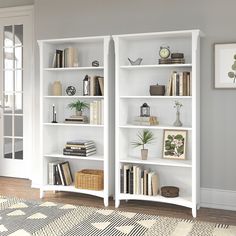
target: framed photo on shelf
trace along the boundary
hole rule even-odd
[[[177,130],[164,130],[163,147],[163,158],[167,159],[171,159],[182,160],[186,159],[186,155],[187,135],[187,131]]]
[[[236,43],[227,43],[225,44],[216,44],[214,45],[215,55],[215,88],[236,88]]]

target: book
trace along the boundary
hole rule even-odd
[[[73,181],[72,172],[71,174],[70,166],[68,161],[65,162],[60,164],[62,170],[63,176],[64,174],[65,185],[70,185]]]
[[[124,174],[124,193],[127,193],[128,187],[127,185],[128,181],[128,174],[127,176],[128,171],[127,171],[130,167],[130,165],[126,164],[123,166]]]
[[[66,185],[65,178],[61,165],[63,163],[58,163],[57,167],[58,167],[59,174],[61,181],[62,185],[66,186],[64,185]]]
[[[101,96],[102,94],[99,82],[99,76],[96,76],[95,79],[95,94],[93,95],[97,96]]]
[[[148,175],[148,195],[151,196],[152,196],[152,176],[156,173],[154,172],[149,172]]]
[[[76,153],[65,151],[63,151],[63,155],[74,156],[78,156],[85,157],[90,156],[96,154],[96,151],[88,153]]]
[[[159,183],[158,176],[157,174],[153,174],[152,177],[151,181],[152,191],[152,195],[155,196],[158,194],[159,187]]]
[[[87,145],[94,144],[94,142],[89,140],[71,140],[73,141],[69,141],[65,144],[70,145]]]
[[[133,167],[130,168],[129,177],[129,187],[130,185],[129,189],[129,193],[132,194],[133,194]]]
[[[66,143],[65,148],[76,149],[86,149],[84,150],[95,147],[95,146],[94,142],[93,144],[83,145],[73,145],[67,144]]]
[[[58,164],[57,164],[55,165],[54,166],[55,177],[55,181],[54,184],[57,185],[61,185],[62,183],[61,178],[59,173]]]
[[[124,193],[124,170],[122,167],[120,170],[120,193]]]
[[[58,172],[58,168],[55,167],[62,161],[57,161],[55,162],[49,162],[48,165],[48,184],[53,185],[57,184],[61,184],[60,182],[60,178],[58,178],[59,173]]]
[[[56,49],[56,66],[57,68],[61,68],[62,66],[62,57],[63,51],[58,49]]]
[[[104,97],[104,77],[98,77],[99,84],[102,97],[103,95]]]
[[[77,154],[75,153],[80,154],[85,154],[93,152],[97,151],[96,150],[95,146],[94,148],[90,149],[86,150],[88,149],[83,150],[79,149],[71,149],[65,148],[64,147],[63,152],[68,152],[73,153]]]

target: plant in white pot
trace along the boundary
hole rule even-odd
[[[78,116],[82,116],[83,109],[84,110],[87,108],[89,108],[89,104],[85,102],[78,100],[74,102],[73,102],[68,105],[69,108],[74,109],[75,109],[77,117]]]
[[[154,134],[149,130],[146,129],[141,132],[138,132],[137,137],[138,135],[138,140],[133,142],[132,143],[133,146],[136,147],[142,146],[141,152],[141,156],[142,160],[147,160],[148,154],[148,149],[145,149],[145,145],[149,144],[153,143],[152,142],[155,138],[154,139]]]

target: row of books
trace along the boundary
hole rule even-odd
[[[68,48],[63,49],[65,50],[58,49],[57,48],[55,53],[54,53],[52,65],[53,68],[73,67],[77,67],[79,66],[78,59],[78,53],[77,48],[70,47]]]
[[[155,172],[148,169],[144,169],[142,166],[125,164],[120,170],[120,184],[121,182],[120,191],[121,193],[136,194],[146,195],[153,196],[157,195],[159,191],[159,183],[158,174]]]
[[[63,148],[63,153],[64,155],[75,156],[81,156],[85,157],[90,156],[96,154],[96,147],[94,142],[90,140],[76,140],[74,141],[68,141],[66,144],[64,150]]]
[[[191,72],[187,71],[179,72],[173,71],[169,80],[166,91],[166,96],[190,96],[192,95],[192,91],[191,86],[192,88],[192,83]]]
[[[103,99],[99,101],[94,101],[90,103],[90,124],[100,125],[104,124],[104,101]]]
[[[104,77],[100,76],[90,76],[86,75],[84,80],[87,84],[84,93],[85,96],[104,96]]]
[[[68,161],[65,162],[61,161],[55,161],[57,162],[52,162],[48,163],[48,184],[51,185],[65,185],[65,186],[69,185],[73,182],[73,178],[71,173],[70,166]]]

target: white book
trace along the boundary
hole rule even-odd
[[[141,178],[141,195],[145,194],[144,193],[144,178]]]
[[[180,72],[179,75],[179,96],[183,96],[183,72]]]
[[[94,104],[93,107],[94,108],[93,113],[93,121],[94,123],[92,124],[98,124],[98,101],[94,101],[93,104]]]
[[[104,101],[102,98],[101,103],[101,123],[103,126],[104,122]]]
[[[148,174],[148,195],[150,196],[154,195],[152,193],[152,177],[155,173],[156,172],[151,172],[149,173]]]
[[[97,109],[98,115],[97,113],[98,117],[98,123],[100,126],[101,122],[101,101],[97,101],[97,107],[98,105]]]
[[[94,117],[93,115],[94,109],[94,104],[92,101],[90,104],[90,124],[94,124],[93,116]]]

